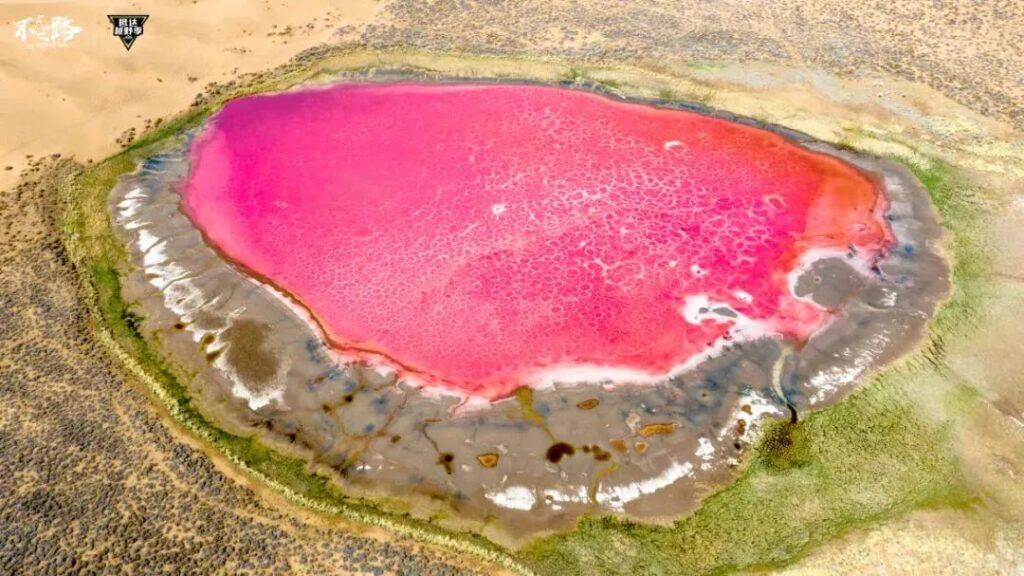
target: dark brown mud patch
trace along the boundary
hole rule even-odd
[[[259,385],[265,384],[273,380],[278,372],[280,365],[280,359],[268,348],[267,335],[269,327],[264,324],[246,319],[240,319],[233,322],[223,333],[222,337],[226,345],[226,359],[236,372],[247,381]]]

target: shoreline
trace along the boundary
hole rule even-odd
[[[764,388],[765,392],[770,396],[776,395],[772,390],[780,391],[787,396],[786,402],[778,404],[777,409],[783,412],[787,410],[793,411],[797,409],[792,406],[794,402],[799,406],[803,407],[807,400],[799,400],[802,398],[810,398],[810,392],[800,387],[802,382],[807,379],[799,377],[801,366],[809,365],[807,360],[789,360],[785,366],[789,366],[788,368],[784,367],[784,374],[781,381],[773,381],[775,377],[767,378],[768,366],[775,364],[777,352],[771,352],[763,347],[763,343],[751,345],[751,349],[762,350],[756,354],[763,355],[758,357],[763,357],[766,363],[765,373]],[[303,400],[301,396],[296,396],[297,392],[278,388],[273,389],[278,390],[276,398],[280,399],[283,406],[276,407],[261,400],[258,406],[252,405],[252,398],[258,397],[263,398],[269,398],[264,395],[270,393],[267,388],[254,389],[246,388],[248,394],[246,397],[250,403],[248,408],[256,410],[251,415],[240,418],[237,415],[229,419],[235,422],[230,428],[243,431],[258,423],[274,422],[275,418],[281,417],[288,412],[294,412],[295,407],[308,405],[307,401]],[[617,402],[609,399],[617,396],[634,394],[633,390],[624,389],[627,387],[613,387],[601,386],[600,389],[592,389],[581,386],[575,386],[573,387],[555,387],[551,390],[546,391],[542,390],[536,390],[532,392],[533,402],[539,402],[546,405],[552,404],[544,398],[551,394],[560,395],[567,395],[570,397],[580,396],[581,399],[566,403],[567,407],[583,401],[583,396],[608,396],[602,400],[602,404],[606,404],[610,410]],[[729,366],[736,360],[728,358],[718,358],[714,363],[703,366],[699,366],[678,378],[672,379],[672,381],[667,387],[664,385],[656,387],[658,394],[664,393],[675,394],[674,390],[678,387],[683,386],[684,381],[688,380],[691,382],[687,386],[694,386],[693,378],[699,378],[709,370],[715,370],[719,369],[730,370]],[[315,437],[305,437],[302,426],[295,423],[296,421],[294,416],[288,416],[284,422],[294,422],[286,425],[284,433],[289,435],[290,440],[280,438],[280,434],[275,433],[278,439],[270,441],[273,445],[281,447],[290,446],[285,450],[295,451],[294,443],[298,437],[302,443],[312,442],[312,446],[324,446],[323,441]],[[199,373],[201,378],[215,378],[215,374],[211,372],[211,368],[215,368],[219,365],[223,366],[225,356],[219,353],[227,348],[230,352],[230,342],[223,340],[218,335],[210,339],[209,346],[203,345],[201,346],[207,350],[206,354],[217,354],[216,359],[212,361],[212,367],[208,369],[201,364],[192,364],[190,370]],[[376,395],[375,398],[379,397],[381,401],[390,402],[397,400],[386,400],[389,398],[397,398],[414,392],[405,388],[395,389],[390,389],[390,382],[395,382],[394,375],[389,375],[382,380],[376,376],[368,377],[370,381],[374,381],[377,383],[370,386]],[[477,416],[488,412],[488,408],[475,406],[472,406],[473,410],[467,411],[453,416],[453,412],[458,406],[454,402],[463,403],[456,399],[452,399],[450,403],[446,403],[444,398],[438,407],[441,411],[440,415],[429,416],[423,416],[428,420],[439,417],[446,420],[445,414],[447,411],[447,418],[464,419],[470,416]],[[722,459],[718,460],[718,464],[713,464],[708,469],[712,475],[711,478],[719,478],[713,482],[718,485],[724,485],[728,478],[732,478],[734,473],[730,470],[736,465],[731,463],[727,468],[725,464],[734,461],[731,459]],[[349,481],[343,481],[342,484],[346,487],[346,491],[351,491],[357,494],[373,497],[380,497],[388,492],[382,493],[377,489],[371,488],[372,484],[365,487],[357,486],[352,483],[350,477]],[[217,400],[220,396],[220,392],[209,397],[210,392],[205,392],[207,399],[204,403],[209,404],[210,402],[219,407],[214,410],[222,417],[235,409],[229,407],[232,403],[223,399]],[[507,535],[499,535],[499,533],[494,531],[497,527],[489,525],[483,525],[486,532],[492,539],[496,539],[501,542],[512,542],[519,541],[523,536],[513,537],[511,541]],[[731,435],[727,437],[721,432],[709,432],[707,437],[717,437],[723,448],[731,442],[733,437]],[[668,520],[665,515],[665,505],[663,503],[655,506],[657,516],[650,518],[656,522],[664,522]],[[422,450],[428,455],[435,451],[444,452],[435,441],[427,437],[430,443],[423,446]],[[740,436],[744,437],[743,443],[753,442],[755,438],[751,435],[756,427],[755,422],[750,422],[750,426],[749,430],[745,430]],[[564,434],[557,431],[553,432],[547,428],[551,421],[550,415],[543,418],[545,430],[549,437],[556,438]],[[343,464],[347,468],[351,466],[356,470],[364,469],[364,465],[359,460],[352,462],[347,455]],[[680,465],[680,462],[673,459],[665,459],[659,456],[662,463],[658,466],[665,466],[669,468]],[[431,514],[436,514],[436,503],[430,504],[431,499],[429,497],[425,504],[413,505],[414,509],[426,505],[426,510],[432,510]],[[294,347],[294,344],[289,344],[287,340],[283,340],[270,347],[279,350],[286,350],[289,346]],[[585,501],[579,502],[572,500],[568,500],[579,510],[587,509],[592,506]],[[691,510],[698,500],[705,489],[695,493],[686,508]],[[171,318],[161,320],[157,320],[157,326],[169,326],[174,323],[179,321]],[[694,435],[689,442],[693,442],[693,446],[692,450],[697,451],[702,449],[697,441],[703,436]],[[645,446],[653,442],[656,446],[661,440],[662,436],[656,436],[651,439],[644,438],[642,442]],[[835,385],[831,395],[832,400],[837,399],[836,392],[845,388],[848,384],[842,385]],[[176,210],[180,217],[183,212],[178,208],[173,208],[174,200],[166,200],[172,208],[162,208],[162,215],[168,209]],[[704,416],[697,416],[698,412],[685,412],[685,418],[691,420],[695,418],[699,420]],[[513,398],[495,406],[505,406],[514,405],[519,401],[515,396]],[[260,321],[267,322],[278,325],[282,320],[274,320],[275,316],[271,315]],[[322,376],[316,376],[316,371],[306,370],[304,373],[308,374],[307,378],[312,378],[315,382]],[[195,342],[200,342],[208,337],[197,334],[190,337],[190,341]],[[413,468],[415,469],[430,469],[431,464],[425,461]],[[415,406],[420,406],[414,410],[424,410],[425,405],[421,402],[414,400],[410,403]],[[664,404],[665,400],[655,400],[647,398],[647,402],[657,405]],[[681,488],[677,487],[671,491],[678,503],[679,494]],[[137,297],[152,298],[148,296],[143,296],[147,291],[140,292],[137,289],[133,290]],[[231,386],[245,385],[236,379],[237,374],[229,379],[235,383]],[[319,370],[327,370],[322,374],[332,374],[330,365],[322,365],[325,366]],[[453,445],[460,444],[453,438],[444,440],[446,444]],[[218,333],[215,327],[214,332],[210,332],[208,327],[199,329],[206,334],[214,334]],[[921,188],[912,188],[911,195],[921,195]],[[390,426],[394,426],[394,423],[397,412],[389,417]],[[364,389],[362,383],[354,387],[349,389],[358,391]],[[907,349],[916,347],[918,344],[912,343],[908,343],[903,347]],[[217,293],[222,294],[226,292],[223,288],[213,289],[213,293]],[[188,365],[187,354],[184,358],[179,354],[178,359]],[[706,480],[699,481],[690,479],[688,482],[695,482],[706,485],[708,481]],[[498,493],[492,488],[488,489],[485,480],[484,485],[488,493]],[[340,395],[345,392],[345,386],[341,386],[336,394]],[[858,367],[857,376],[861,376],[864,371],[863,367]],[[297,453],[302,454],[307,454],[306,458],[310,457],[306,449],[302,449]],[[720,409],[730,413],[734,408],[723,407]],[[815,408],[825,405],[820,400],[815,403]],[[535,449],[543,453],[544,445],[542,444]],[[211,249],[205,239],[202,239],[208,249],[216,252],[216,249]],[[923,250],[927,250],[927,243],[924,243],[919,247]],[[314,451],[313,459],[322,459],[323,456],[314,456],[318,453]],[[294,369],[296,358],[288,363]],[[337,440],[329,441],[327,445],[333,445],[337,443]],[[414,429],[406,425],[402,425],[407,431]],[[927,216],[916,214],[917,219],[923,217],[927,220]],[[340,402],[340,400],[323,400],[331,403],[336,402]],[[911,202],[911,204],[920,204],[921,198],[916,201]],[[181,345],[172,345],[172,350],[176,348],[180,349]],[[516,507],[508,510],[515,515]],[[706,476],[706,472],[701,472],[696,476]],[[542,436],[532,442],[543,441]],[[408,437],[408,434],[402,432],[403,439]],[[343,372],[333,376],[333,378],[343,375]],[[536,510],[532,510],[531,515],[536,516]],[[630,434],[628,430],[623,430],[627,436]],[[282,296],[275,291],[275,295],[279,298]],[[487,513],[492,515],[496,512],[492,510]],[[736,394],[741,394],[743,390],[737,390]],[[411,402],[407,400],[402,400],[403,404]],[[469,466],[474,467],[475,463],[470,462]],[[473,481],[469,484],[475,483],[479,485],[479,481]],[[562,496],[555,496],[557,502]],[[186,325],[192,324],[192,321],[187,321]],[[326,353],[326,348],[322,351],[317,353]],[[460,525],[464,523],[460,521],[455,525]],[[183,152],[176,152],[180,157]],[[659,454],[663,453],[659,449],[656,453]],[[879,160],[872,160],[872,162],[882,162]],[[234,267],[237,268],[237,264],[230,264]],[[316,348],[321,350],[321,346],[317,345]],[[872,367],[871,370],[876,370],[878,367]],[[245,273],[241,272],[243,276],[249,276]],[[678,449],[674,449],[674,453],[678,453]],[[632,513],[628,516],[636,518]],[[666,492],[662,497],[668,497]],[[255,278],[252,282],[259,282]],[[363,371],[364,378],[368,378]],[[720,472],[713,472],[720,468]],[[847,159],[842,161],[846,162],[851,160]],[[934,221],[933,223],[927,226],[934,226]],[[294,305],[289,299],[288,303]],[[501,410],[506,410],[506,408],[498,408]],[[519,419],[518,417],[511,421],[515,421]],[[552,494],[557,494],[560,492],[552,492]],[[295,314],[295,309],[290,311]],[[304,307],[300,311],[305,312]],[[520,463],[520,469],[524,465]],[[634,481],[640,481],[639,477]],[[430,490],[436,490],[436,488],[430,488]],[[142,282],[142,280],[138,280],[135,282]],[[734,346],[733,350],[735,353],[736,349]],[[635,428],[633,434],[637,433]],[[368,487],[369,491],[364,492]],[[195,250],[190,247],[190,251]],[[204,264],[204,268],[209,266]],[[943,292],[940,287],[939,292]],[[225,322],[221,322],[222,327]],[[794,356],[794,358],[799,358],[799,356]],[[720,368],[715,368],[715,366],[720,366]],[[346,402],[351,402],[351,400],[346,400]],[[287,432],[290,428],[292,432]],[[268,433],[264,432],[264,437]],[[737,438],[737,442],[742,441]],[[505,532],[504,528],[500,532]],[[678,426],[674,429],[679,430]],[[331,462],[328,458],[327,463]],[[934,299],[930,302],[936,302]],[[283,413],[282,408],[286,410]],[[479,411],[475,408],[481,408]],[[273,416],[277,414],[282,416]],[[819,149],[818,153],[822,153]],[[923,200],[927,203],[927,199]],[[840,341],[844,341],[841,337]],[[522,409],[526,410],[526,406]],[[342,473],[344,476],[344,468]],[[330,381],[326,383],[329,385]],[[478,527],[477,530],[482,529]]]

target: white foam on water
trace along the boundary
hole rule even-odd
[[[697,457],[706,462],[707,462],[713,459],[715,451],[715,447],[710,439],[702,436],[698,440],[698,447],[695,453]]]
[[[845,348],[836,355],[842,358],[852,359],[852,365],[847,367],[833,366],[817,373],[809,379],[809,385],[816,390],[814,395],[809,398],[809,403],[813,405],[824,401],[843,388],[852,384],[869,369],[877,357],[888,348],[891,343],[891,337],[885,332],[873,334],[866,342],[861,342],[862,348],[856,354],[850,346]]]
[[[140,227],[137,232],[137,244],[140,251],[144,256],[152,248],[158,244],[166,241],[166,239],[161,238]]]
[[[603,484],[595,493],[596,502],[606,509],[614,511],[623,511],[625,505],[644,496],[649,495],[674,484],[681,479],[694,476],[694,466],[690,461],[682,462],[675,461],[657,476],[642,480],[620,484]],[[515,485],[486,492],[485,497],[495,504],[504,508],[524,511],[532,509],[537,502],[534,491],[526,486]],[[555,510],[560,510],[564,504],[586,504],[591,501],[585,486],[579,485],[567,491],[549,488],[543,491],[543,502],[550,506]]]
[[[234,381],[232,389],[232,393],[237,397],[247,401],[249,408],[255,411],[274,402],[278,403],[279,405],[283,405],[283,389],[276,389],[263,394],[255,394],[238,381]]]
[[[658,475],[638,482],[616,485],[602,485],[596,493],[598,503],[612,510],[622,511],[625,505],[643,496],[652,494],[675,483],[684,478],[693,476],[694,467],[692,463],[688,462],[674,462]]]
[[[527,511],[532,509],[536,502],[536,498],[534,490],[525,486],[511,486],[499,491],[490,491],[485,493],[485,497],[496,505],[503,508],[516,510]]]

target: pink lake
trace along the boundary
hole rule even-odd
[[[828,321],[831,313],[790,293],[790,276],[810,254],[855,252],[864,263],[881,254],[894,241],[884,218],[885,200],[873,178],[832,157],[808,151],[771,132],[697,114],[620,101],[588,92],[543,86],[396,83],[346,85],[237,99],[217,113],[191,145],[191,172],[182,189],[185,211],[217,249],[255,276],[276,286],[306,308],[338,351],[395,368],[421,384],[488,399],[502,398],[519,386],[540,386],[552,381],[609,378],[626,381],[663,377],[731,341],[773,334],[802,341]]]

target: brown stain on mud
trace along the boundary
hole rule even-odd
[[[596,461],[608,461],[611,457],[611,453],[605,450],[599,445],[589,445],[589,451]]]
[[[453,461],[454,463],[454,454],[447,452],[443,452],[439,454],[438,460],[438,464],[442,466],[445,470],[445,472],[449,475],[453,474],[454,470]]]
[[[546,428],[546,422],[542,415],[539,414],[534,407],[533,390],[527,387],[521,387],[515,390],[515,396],[519,404],[522,414],[523,419]]]
[[[549,447],[546,453],[547,460],[553,463],[557,463],[567,456],[573,456],[575,453],[575,449],[570,444],[563,442],[556,442]]]
[[[494,468],[497,464],[499,460],[499,455],[496,453],[485,453],[477,456],[478,463],[485,468]]]
[[[647,438],[654,435],[670,435],[675,431],[676,425],[673,423],[652,423],[644,426],[638,432],[640,436]]]

